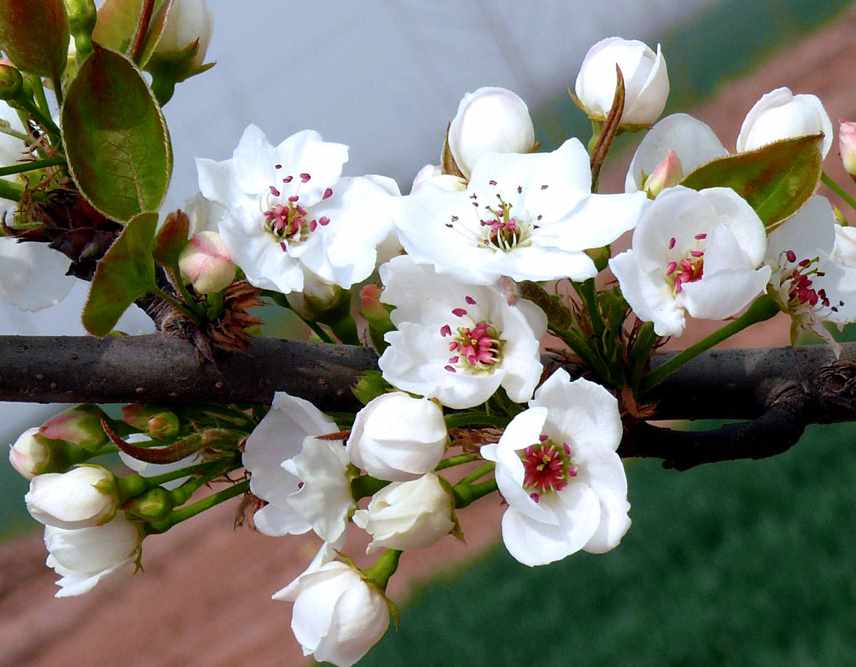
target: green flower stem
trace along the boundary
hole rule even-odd
[[[169,274],[184,303],[201,317],[204,314],[205,306],[197,301],[188,289],[181,275],[180,270],[176,267],[165,267]]]
[[[589,279],[580,283],[572,282],[573,286],[585,304],[590,315],[595,340],[600,341],[602,337],[604,329],[604,323],[598,306],[594,279]]]
[[[644,378],[641,388],[641,394],[646,393],[658,385],[692,359],[742,330],[754,324],[770,319],[780,311],[779,307],[769,295],[763,295],[754,301],[743,314],[702,340],[677,354],[667,361],[656,368]]]
[[[190,499],[196,491],[218,477],[225,474],[238,467],[237,463],[229,462],[218,469],[214,468],[209,472],[204,474],[200,474],[188,480],[169,493],[174,506],[182,505]]]
[[[20,201],[23,194],[23,187],[14,183],[4,180],[0,180],[0,198],[16,201]]]
[[[34,100],[41,112],[49,115],[50,111],[45,92],[41,77],[37,75],[28,74],[26,77],[27,81],[32,89]]]
[[[39,160],[31,161],[4,167],[0,167],[0,177],[10,175],[26,172],[53,166],[65,165],[66,161],[65,157],[53,157]]]
[[[456,466],[480,460],[482,458],[477,454],[461,454],[444,459],[439,462],[435,469],[437,471]]]
[[[463,478],[457,483],[461,484],[468,484],[473,483],[495,470],[495,465],[493,462],[489,462],[476,468],[469,474]]]
[[[230,458],[225,460],[221,459],[195,465],[154,476],[144,478],[149,488],[152,488],[183,477],[199,475],[199,476],[206,477],[212,474],[219,475],[239,466],[234,459]]]
[[[480,412],[462,412],[444,416],[447,428],[457,428],[471,426],[492,426],[505,427],[509,421],[508,417],[500,415],[490,415]]]
[[[386,550],[375,562],[372,566],[362,571],[364,577],[371,583],[384,592],[389,580],[397,570],[402,552],[397,550]]]
[[[249,491],[249,481],[247,480],[212,494],[194,503],[173,511],[168,518],[160,522],[154,522],[150,525],[149,532],[164,532],[176,525],[224,502]]]
[[[479,483],[458,483],[453,487],[453,491],[455,499],[455,505],[458,509],[466,507],[480,498],[496,491],[498,487],[495,478],[487,481]]]
[[[852,208],[856,211],[856,199],[851,195],[831,177],[825,172],[823,172],[821,178],[822,183],[842,199]]]
[[[154,287],[152,293],[175,308],[177,310],[190,319],[196,324],[201,327],[203,323],[199,315],[181,301],[158,287]]]

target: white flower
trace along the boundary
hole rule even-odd
[[[612,106],[617,84],[616,65],[621,69],[625,84],[625,102],[621,125],[649,126],[654,123],[663,111],[669,94],[669,81],[666,63],[658,44],[656,55],[645,43],[635,40],[627,40],[617,37],[610,37],[602,40],[591,47],[584,59],[576,80],[575,93],[588,115],[595,120],[604,120]]]
[[[683,333],[686,313],[695,318],[720,320],[736,314],[765,290],[771,268],[761,265],[766,252],[766,234],[764,224],[749,205],[730,188],[711,188],[699,192],[678,186],[666,190],[655,200],[640,221],[633,235],[632,248],[612,258],[609,264],[629,305],[641,320],[653,322],[656,333],[661,336],[678,336]]]
[[[409,256],[395,259],[381,267],[380,274],[385,287],[380,301],[395,306],[390,318],[398,330],[386,333],[385,340],[390,344],[378,361],[384,378],[397,388],[437,399],[444,405],[457,409],[469,408],[484,402],[502,386],[513,401],[524,402],[530,398],[540,378],[543,368],[540,361],[539,341],[546,331],[546,316],[536,305],[522,298],[512,306],[496,287],[467,285],[450,276],[439,274],[429,267],[416,264]]]
[[[196,69],[203,64],[213,31],[213,17],[207,5],[206,0],[178,0],[172,4],[165,27],[156,49],[156,55],[170,57],[188,48],[198,40],[198,45],[191,63]]]
[[[551,280],[566,277],[581,281],[597,274],[594,263],[584,251],[606,245],[634,226],[647,201],[645,194],[591,195],[591,174],[588,154],[577,139],[570,139],[553,153],[506,154],[492,153],[481,158],[472,173],[467,189],[461,192],[424,187],[402,199],[397,223],[402,244],[410,256],[419,264],[433,264],[439,273],[448,274],[471,284],[492,284],[504,275],[519,280]]]
[[[103,467],[94,465],[82,465],[64,473],[50,473],[36,476],[31,480],[29,490],[25,497],[25,502],[32,517],[43,524],[68,529],[74,529],[97,526],[106,523],[112,519],[118,509],[119,501],[113,474]]]
[[[554,562],[582,549],[592,553],[603,553],[617,546],[630,526],[626,476],[620,459],[616,452],[622,438],[622,425],[616,399],[601,386],[581,378],[572,382],[566,371],[558,369],[537,391],[529,409],[516,416],[506,428],[498,445],[487,445],[481,449],[483,457],[496,462],[496,482],[508,505],[502,521],[503,541],[511,555],[523,564],[533,566]]]
[[[467,181],[461,177],[447,174],[443,174],[442,168],[438,165],[428,164],[423,167],[419,170],[414,178],[411,188],[411,195],[424,187],[433,187],[445,191],[462,191],[466,189]]]
[[[815,134],[823,133],[822,153],[823,157],[827,155],[832,145],[834,137],[831,121],[821,101],[815,95],[805,94],[794,95],[788,87],[782,87],[765,94],[756,102],[743,121],[736,144],[737,152],[750,151],[780,140]]]
[[[305,269],[312,271],[324,280],[347,288],[368,277],[375,268],[379,246],[388,240],[393,230],[392,209],[399,192],[394,180],[379,176],[341,178],[342,167],[348,158],[348,146],[323,141],[317,132],[306,130],[292,135],[275,148],[257,126],[250,125],[245,131],[231,159],[221,162],[197,159],[200,188],[204,197],[226,208],[228,215],[220,222],[219,231],[233,261],[244,270],[248,280],[257,287],[286,293],[303,290]]]
[[[209,294],[221,291],[230,285],[235,278],[236,268],[232,262],[228,251],[219,234],[213,231],[203,231],[194,235],[189,241],[181,253],[179,259],[179,266],[182,277],[186,282],[190,282],[198,294]]]
[[[393,481],[411,480],[433,470],[445,452],[448,436],[441,408],[431,400],[414,398],[403,392],[392,392],[376,397],[357,413],[347,444],[348,454],[352,463],[378,479]]]
[[[667,157],[670,151],[674,152],[680,164],[682,176],[686,176],[697,168],[710,161],[727,156],[728,152],[708,125],[686,114],[676,113],[665,117],[655,124],[647,133],[639,145],[629,166],[625,182],[625,192],[635,192],[645,189],[646,180],[651,176]]]
[[[20,475],[29,480],[44,471],[45,467],[49,464],[51,457],[50,447],[39,436],[39,427],[33,427],[23,432],[9,449],[9,459],[11,464]]]
[[[389,624],[389,608],[385,596],[376,588],[365,581],[360,573],[345,563],[332,560],[336,554],[329,545],[325,544],[308,569],[286,587],[273,595],[274,600],[294,602],[291,628],[305,655],[313,655],[318,662],[329,662],[339,667],[349,667],[359,661],[384,636]]]
[[[465,95],[461,100],[456,114],[449,127],[448,136],[448,145],[456,164],[464,176],[468,177],[480,158],[489,153],[529,153],[535,146],[534,126],[526,104],[515,92],[499,87],[484,87]]]
[[[373,539],[367,550],[367,554],[382,548],[394,549],[403,551],[428,547],[455,529],[454,501],[435,474],[428,473],[413,481],[393,483],[377,492],[372,498],[367,509],[356,511],[353,517],[354,524],[370,533]]]
[[[837,225],[831,204],[824,197],[814,196],[792,217],[769,235],[767,253],[767,262],[773,270],[770,283],[779,305],[792,316],[795,334],[800,329],[815,332],[832,344],[836,352],[841,349],[821,323],[828,322],[843,325],[856,320],[856,268],[837,263],[830,255],[836,242]]]
[[[56,582],[60,589],[56,594],[58,598],[75,596],[89,592],[103,578],[123,570],[129,572],[139,556],[144,535],[139,525],[127,519],[122,512],[105,525],[70,530],[51,526],[45,527],[44,542],[49,553],[46,564],[62,577]]]
[[[250,489],[253,494],[269,503],[253,516],[255,527],[262,533],[273,536],[304,533],[313,529],[326,541],[334,543],[344,536],[348,515],[354,504],[347,475],[348,461],[346,451],[341,441],[318,440],[315,436],[338,432],[337,425],[309,402],[282,392],[278,392],[269,411],[247,440],[243,456],[244,467],[251,473]]]
[[[835,238],[833,250],[831,254],[833,261],[843,266],[856,268],[856,227],[844,226],[840,224],[836,224],[835,229]]]

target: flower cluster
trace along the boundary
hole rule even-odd
[[[815,193],[835,134],[820,99],[781,88],[766,94],[747,113],[731,155],[708,125],[681,112],[659,120],[669,95],[668,69],[661,49],[613,36],[591,47],[576,78],[573,99],[595,126],[588,150],[577,137],[542,151],[526,103],[512,91],[488,86],[465,95],[449,125],[438,161],[420,169],[408,195],[384,175],[345,175],[350,149],[305,129],[274,143],[255,125],[248,126],[228,160],[197,159],[199,194],[165,221],[150,245],[167,283],[149,290],[173,309],[204,356],[246,347],[258,324],[256,305],[284,307],[305,339],[371,347],[378,354],[378,370],[365,372],[354,387],[337,387],[336,406],[277,391],[270,407],[127,405],[117,419],[92,406],[78,406],[21,435],[8,452],[12,466],[31,482],[25,501],[33,518],[44,524],[49,566],[59,574],[60,596],[84,594],[110,573],[130,572],[141,559],[143,541],[239,494],[253,529],[271,537],[314,534],[322,545],[311,565],[273,598],[293,603],[292,631],[306,654],[344,667],[357,663],[386,632],[394,606],[385,592],[403,554],[463,535],[462,509],[487,496],[503,507],[500,534],[509,554],[526,566],[545,565],[583,551],[599,555],[617,547],[631,526],[628,485],[620,449],[625,428],[639,421],[650,391],[679,364],[742,329],[783,311],[791,318],[794,340],[817,335],[838,349],[833,329],[856,320],[856,236],[828,200]],[[174,84],[203,70],[211,20],[202,1],[178,3],[149,62],[154,96],[164,105]],[[2,240],[1,297],[11,288],[19,304],[38,308],[61,297],[65,287],[33,281],[37,299],[17,289],[16,277],[29,281],[34,247]],[[627,171],[623,193],[598,193],[598,174],[615,136],[623,132],[645,132]],[[652,371],[651,357],[664,338],[684,335],[690,318],[729,321],[721,331]],[[847,171],[856,174],[856,125],[843,124],[838,145]],[[7,227],[24,241],[33,227],[23,209],[8,208]],[[347,555],[349,538],[366,533],[368,566]],[[92,460],[117,449],[131,474],[121,474]],[[217,480],[228,486],[193,503],[196,491]],[[611,245],[629,235],[630,249],[614,254]],[[346,413],[348,388],[363,407]],[[574,361],[575,378],[555,361]],[[0,143],[0,152],[26,149]]]

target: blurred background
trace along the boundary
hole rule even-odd
[[[256,122],[275,141],[308,126],[352,147],[347,174],[380,173],[395,177],[405,193],[420,166],[437,160],[445,128],[464,92],[489,84],[512,88],[528,101],[542,143],[548,150],[573,134],[587,141],[588,124],[565,94],[589,45],[611,34],[662,44],[673,86],[669,110],[691,111],[713,126],[726,146],[733,146],[742,117],[761,94],[781,85],[821,96],[832,118],[856,119],[856,15],[843,0],[669,0],[586,2],[579,0],[432,2],[367,0],[361,3],[210,0],[216,28],[208,59],[219,61],[213,70],[182,85],[166,109],[175,147],[175,176],[167,205],[177,207],[196,191],[194,157],[228,158],[245,125]],[[719,465],[685,473],[664,472],[652,461],[628,465],[634,525],[621,547],[606,556],[579,555],[547,568],[528,569],[511,560],[497,544],[502,507],[490,498],[461,513],[467,546],[449,539],[431,549],[407,555],[392,592],[402,603],[402,621],[362,663],[369,666],[640,665],[856,665],[856,578],[852,574],[856,427],[842,425],[811,428],[800,446],[777,460]],[[146,540],[143,573],[80,598],[57,601],[37,526],[27,518],[22,499],[26,484],[0,462],[0,665],[283,665],[306,664],[289,632],[290,605],[270,601],[270,595],[301,571],[318,545],[308,538],[271,539],[233,526],[234,506],[204,515],[175,532]],[[30,316],[0,305],[0,333],[83,333],[78,321],[86,286],[80,284],[60,306]],[[0,404],[0,442],[9,442],[57,407]],[[784,344],[788,327],[776,319],[734,341],[740,345]],[[620,189],[634,139],[628,139],[601,181],[608,192]],[[133,333],[146,331],[146,319],[131,313],[123,328]],[[841,176],[835,151],[831,152],[826,169]],[[365,545],[355,536],[348,549],[357,552]]]

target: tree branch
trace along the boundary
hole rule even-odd
[[[366,348],[293,342],[269,338],[254,338],[246,354],[219,354],[215,364],[204,362],[188,340],[162,334],[136,337],[54,337],[0,336],[0,401],[109,403],[116,402],[178,403],[199,402],[269,403],[275,391],[286,391],[311,401],[324,410],[345,411],[360,407],[350,390],[363,371],[376,368],[376,355]],[[715,350],[701,355],[666,380],[653,395],[656,402],[651,419],[664,420],[704,419],[744,419],[753,420],[706,431],[677,431],[626,418],[626,436],[619,451],[622,456],[663,458],[665,466],[683,470],[705,463],[745,458],[762,458],[779,454],[796,444],[807,424],[856,421],[856,343],[847,343],[838,362],[826,346],[769,349]],[[580,376],[580,367],[565,366],[573,376]],[[669,357],[663,354],[655,359],[655,366]]]

